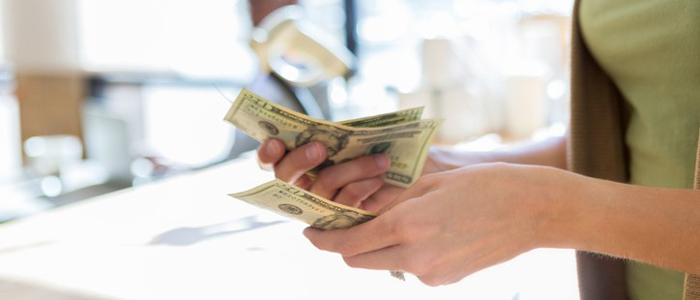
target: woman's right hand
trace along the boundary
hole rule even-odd
[[[405,189],[384,183],[384,173],[388,170],[390,162],[387,156],[382,154],[363,156],[348,162],[328,167],[321,170],[316,178],[312,179],[305,173],[323,163],[327,156],[326,149],[323,144],[316,142],[309,143],[291,151],[287,151],[281,140],[269,139],[262,144],[258,151],[258,160],[261,168],[275,172],[275,176],[279,179],[310,191],[318,195],[342,204],[363,209],[375,213],[394,201]],[[422,175],[449,170],[453,167],[448,163],[457,158],[452,158],[449,149],[432,148],[423,168]],[[459,157],[460,161],[465,162],[465,157]],[[442,160],[446,163],[437,163]]]
[[[384,183],[384,173],[389,167],[389,159],[384,155],[363,156],[354,160],[323,169],[314,181],[304,173],[323,163],[327,156],[325,147],[321,143],[313,142],[288,152],[281,141],[272,139],[264,142],[257,152],[261,168],[275,171],[276,177],[339,203],[364,209],[373,212],[378,212],[398,198],[405,189]],[[445,171],[486,162],[507,162],[519,164],[531,164],[566,168],[566,136],[543,141],[507,151],[493,152],[478,152],[456,151],[450,148],[432,147],[424,165],[422,175]]]
[[[312,192],[320,196],[348,206],[357,207],[376,212],[385,204],[394,200],[404,189],[399,188],[384,184],[384,173],[388,170],[390,163],[389,158],[383,154],[369,155],[360,157],[351,161],[323,168],[313,180],[305,173],[315,168],[326,160],[327,154],[325,146],[317,142],[312,142],[291,151],[286,151],[284,144],[280,140],[271,139],[264,142],[258,150],[258,158],[261,168],[274,171],[277,178]]]

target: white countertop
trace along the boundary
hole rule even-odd
[[[0,226],[0,299],[337,299],[572,299],[577,297],[575,267],[572,250],[537,249],[508,262],[477,273],[454,285],[436,288],[424,286],[416,278],[409,275],[405,283],[390,277],[388,272],[348,268],[339,256],[317,250],[300,234],[306,224],[288,220],[227,196],[231,193],[245,190],[272,179],[273,175],[259,170],[253,158],[245,158],[198,172],[98,197]]]

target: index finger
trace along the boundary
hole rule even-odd
[[[268,139],[263,142],[257,151],[258,161],[260,168],[269,171],[273,170],[273,165],[275,164],[283,158],[286,152],[284,144],[280,141],[275,139]]]
[[[286,154],[279,162],[274,165],[275,177],[286,182],[294,183],[308,171],[323,163],[327,156],[326,149],[324,145],[318,142],[311,142],[295,149]]]
[[[415,184],[404,191],[397,197],[391,202],[383,206],[376,214],[381,215],[389,211],[396,206],[408,200],[420,197],[431,192],[433,187],[430,183],[426,183],[425,178],[421,178]]]
[[[304,229],[304,235],[318,248],[322,250],[338,253],[345,257],[352,256],[388,247],[399,244],[402,240],[401,228],[395,224],[392,217],[388,214],[379,216],[374,219],[359,225],[346,229],[329,230],[325,231],[311,227]]]

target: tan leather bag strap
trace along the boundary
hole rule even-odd
[[[700,275],[686,274],[685,280],[684,295],[684,300],[700,300]],[[695,189],[700,189],[700,139],[699,137],[698,146],[698,150],[697,154],[696,163],[694,186]]]

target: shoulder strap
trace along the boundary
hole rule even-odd
[[[685,281],[684,296],[684,300],[700,300],[700,275],[686,274]],[[698,140],[698,150],[697,154],[696,163],[694,186],[695,189],[700,189],[700,137]]]
[[[624,138],[624,122],[622,114],[622,97],[612,81],[596,61],[586,45],[578,21],[580,4],[583,0],[576,0],[572,17],[571,56],[571,120],[569,130],[568,156],[569,170],[587,176],[619,182],[627,182],[627,174]],[[597,253],[576,251],[579,289],[581,300],[628,300],[625,277],[626,261]]]

